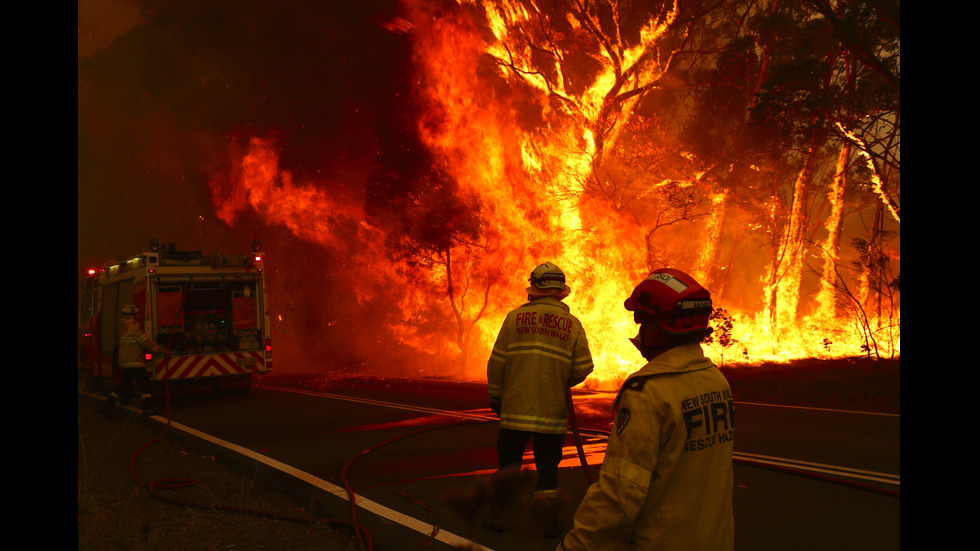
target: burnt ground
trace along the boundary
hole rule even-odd
[[[110,422],[97,412],[98,403],[79,394],[78,405],[78,550],[176,551],[205,550],[347,551],[359,549],[348,526],[330,519],[312,518],[311,504],[297,503],[293,498],[256,482],[255,473],[241,472],[194,448],[193,444],[169,437],[158,424],[120,409],[116,420]],[[898,414],[900,410],[899,362],[873,362],[856,360],[831,362],[797,362],[793,364],[723,369],[738,401],[835,408]]]

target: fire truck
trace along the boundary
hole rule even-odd
[[[222,393],[245,393],[250,388],[253,374],[268,373],[272,368],[270,315],[264,276],[264,258],[259,241],[254,242],[250,254],[205,254],[195,251],[178,251],[174,244],[162,245],[154,238],[142,253],[125,259],[108,261],[99,269],[91,270],[79,289],[79,369],[85,371],[92,382],[116,377],[114,354],[122,327],[120,319],[122,307],[132,304],[138,307],[137,320],[147,335],[158,345],[169,351],[169,355],[146,353],[146,366],[153,382],[205,383]]]

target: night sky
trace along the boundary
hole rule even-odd
[[[231,226],[217,218],[207,182],[237,160],[251,136],[274,137],[280,149],[280,168],[339,195],[362,194],[366,178],[375,170],[401,171],[416,151],[412,100],[410,35],[393,29],[400,11],[395,0],[328,2],[318,0],[260,1],[222,0],[80,0],[78,30],[78,277],[88,268],[142,251],[152,237],[183,250],[245,252],[256,237],[265,245],[275,328],[294,354],[321,354],[342,362],[359,360],[321,344],[335,331],[358,331],[371,320],[370,311],[346,316],[341,309],[351,304],[350,282],[342,278],[345,259],[297,238],[281,226],[266,224],[255,211],[241,212]],[[385,348],[374,342],[372,351]]]

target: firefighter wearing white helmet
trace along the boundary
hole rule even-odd
[[[631,340],[649,363],[626,379],[613,404],[614,421],[598,481],[590,486],[575,514],[573,527],[564,537],[556,551],[598,551],[620,549],[694,551],[731,551],[734,547],[734,526],[732,500],[733,476],[734,401],[728,381],[703,353],[700,343],[711,331],[708,322],[712,306],[709,292],[686,273],[672,269],[657,270],[637,286],[624,305],[640,326],[638,335]]]
[[[138,308],[134,305],[128,305],[121,310],[121,318],[123,328],[118,343],[118,353],[117,362],[120,372],[120,384],[108,397],[99,410],[111,419],[113,408],[117,402],[125,406],[136,396],[137,387],[140,393],[139,402],[143,415],[153,414],[150,408],[152,397],[149,391],[150,378],[145,364],[144,351],[167,354],[165,350],[152,341],[144,332],[137,320]]]
[[[534,269],[529,278],[531,285],[525,288],[530,300],[537,297],[548,296],[552,296],[562,300],[570,294],[571,289],[566,283],[565,275],[559,267],[551,262],[545,262]]]
[[[498,440],[496,446],[500,473],[521,468],[525,448],[532,439],[537,479],[534,501],[547,503],[543,508],[552,512],[551,519],[544,519],[546,535],[557,535],[561,530],[556,511],[558,492],[557,468],[560,461],[568,420],[568,406],[565,399],[568,389],[583,382],[592,371],[593,364],[586,333],[581,323],[562,300],[572,291],[565,281],[565,274],[554,263],[546,262],[533,269],[526,290],[528,302],[508,313],[495,342],[487,366],[488,392],[491,409],[500,417]],[[494,507],[483,526],[497,530],[506,530],[509,511]]]

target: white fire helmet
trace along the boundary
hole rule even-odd
[[[528,281],[532,284],[525,290],[529,296],[555,296],[559,298],[565,298],[570,293],[571,289],[565,282],[565,275],[559,267],[551,262],[546,262],[534,268]]]
[[[134,318],[138,313],[138,308],[134,305],[128,305],[122,309],[121,313],[123,318]]]
[[[711,294],[689,275],[679,270],[666,268],[654,271],[636,287],[623,306],[634,313],[634,321],[640,325],[654,320],[663,332],[675,335],[684,335],[707,330],[709,326],[709,317],[712,311]]]

